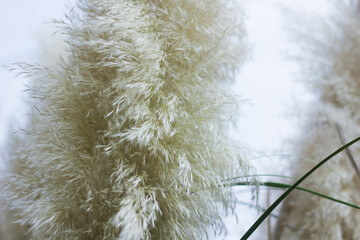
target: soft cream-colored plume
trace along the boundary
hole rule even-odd
[[[319,161],[343,145],[356,137],[360,136],[360,10],[358,1],[342,1],[337,3],[336,13],[328,20],[323,22],[315,27],[312,21],[312,30],[301,36],[306,40],[304,45],[307,49],[302,62],[308,83],[318,96],[318,103],[313,103],[307,114],[301,138],[294,144],[295,153],[298,157],[298,161],[292,166],[295,177],[300,177],[316,164],[313,161]],[[319,240],[360,239],[360,229],[357,225],[360,221],[360,211],[319,197],[301,192],[294,192],[284,204],[281,214],[281,220],[275,232],[275,239],[290,240]],[[351,163],[352,157],[356,165],[360,167],[360,149],[359,144],[355,144],[348,152],[344,151],[332,159],[325,165],[311,175],[308,180],[325,186],[346,197],[345,199],[334,193],[321,188],[317,189],[312,184],[308,187],[330,196],[360,205],[360,179]]]
[[[60,34],[53,34],[57,29],[48,27],[40,30],[38,38],[40,53],[38,60],[39,61],[46,66],[51,67],[55,67],[58,65],[61,58],[66,58],[66,52],[64,48],[64,40],[62,39]],[[29,225],[22,225],[18,222],[20,218],[18,210],[11,210],[5,207],[4,208],[5,202],[0,195],[0,205],[3,207],[0,211],[0,240],[25,240],[30,238],[30,234],[27,234]],[[8,140],[5,149],[1,149],[0,153],[1,155],[2,161],[6,162],[10,161],[7,171],[15,173],[19,173],[23,171],[24,162],[16,160],[16,152],[20,149],[26,146],[27,140],[26,136],[16,133],[15,127],[10,126],[8,132]],[[39,124],[39,114],[35,107],[31,109],[28,119],[24,119],[26,122],[26,128],[29,129]],[[0,176],[5,173],[0,170]],[[13,122],[17,123],[17,121],[13,119]],[[26,107],[31,108],[31,105]]]
[[[247,172],[248,166],[240,157],[239,149],[232,144],[227,136],[225,121],[237,114],[237,101],[228,87],[244,57],[244,32],[240,19],[235,16],[242,13],[231,10],[230,1],[214,0],[81,0],[67,18],[67,22],[58,22],[67,42],[68,54],[66,60],[61,61],[56,67],[24,64],[20,64],[23,73],[31,79],[30,90],[31,102],[39,112],[39,119],[33,127],[25,132],[26,143],[14,155],[7,175],[3,182],[3,192],[8,206],[19,214],[21,223],[27,226],[32,239],[122,239],[127,240],[150,239],[202,239],[209,226],[218,232],[224,229],[214,201],[220,198],[226,208],[233,207],[228,200],[234,197],[230,189],[221,186],[222,179]]]

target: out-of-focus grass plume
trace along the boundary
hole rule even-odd
[[[331,18],[323,19],[318,19],[319,25],[313,21],[303,29],[300,29],[296,36],[300,37],[300,43],[305,53],[298,58],[303,67],[303,73],[308,85],[318,97],[305,115],[302,136],[296,141],[294,149],[299,158],[293,167],[294,176],[299,177],[316,164],[310,160],[320,160],[331,152],[347,142],[360,135],[360,116],[359,112],[360,100],[360,10],[358,1],[344,1],[336,2]],[[285,203],[281,212],[281,219],[275,232],[275,239],[327,239],[331,240],[346,239],[360,239],[360,230],[358,226],[360,219],[360,212],[330,201],[295,191]],[[330,188],[347,197],[347,201],[355,202],[358,206],[360,202],[360,179],[350,161],[352,157],[356,165],[360,165],[360,147],[356,145],[348,152],[344,152],[332,159],[324,166],[312,175],[309,180]],[[293,228],[285,227],[285,223]],[[321,189],[316,189],[320,192],[325,192]]]
[[[218,233],[224,229],[215,204],[216,199],[221,199],[225,208],[233,208],[229,201],[233,196],[231,189],[221,186],[222,180],[237,175],[245,174],[250,167],[241,159],[239,150],[226,135],[226,121],[237,115],[237,100],[228,87],[245,56],[244,31],[241,19],[241,12],[234,10],[234,1],[210,0],[148,0],[142,1],[120,0],[80,0],[64,21],[56,22],[67,43],[67,56],[55,66],[46,66],[34,64],[18,64],[20,72],[30,78],[28,93],[38,117],[35,124],[23,132],[24,143],[12,155],[7,174],[2,181],[2,192],[8,208],[17,213],[21,224],[28,227],[31,239],[202,239],[210,226]]]

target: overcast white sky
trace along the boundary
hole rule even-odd
[[[243,66],[242,71],[234,88],[239,95],[249,100],[249,104],[243,107],[243,115],[239,123],[239,133],[233,133],[233,136],[252,148],[258,157],[280,151],[287,152],[282,147],[287,138],[291,138],[297,131],[296,122],[285,116],[297,104],[301,105],[310,97],[299,82],[294,81],[299,77],[297,64],[286,59],[285,54],[296,50],[293,44],[288,41],[287,33],[284,28],[288,21],[283,8],[284,4],[293,9],[301,9],[305,12],[314,12],[320,14],[327,14],[329,7],[326,0],[238,0],[243,4],[246,15],[246,24],[248,32],[248,40],[252,48],[249,61]],[[75,1],[55,0],[0,0],[0,65],[8,65],[17,61],[36,62],[39,57],[39,46],[47,37],[49,27],[44,26],[44,22],[57,18],[61,18],[66,11],[65,3]],[[25,114],[23,102],[24,95],[23,88],[24,80],[20,77],[14,79],[14,74],[0,69],[0,147],[6,148],[6,137],[11,126],[16,128]],[[229,227],[229,236],[225,239],[239,239],[257,216],[256,212],[246,207],[238,207],[239,223],[236,223],[235,218],[228,218],[226,221]],[[286,163],[276,158],[263,158],[252,161],[261,173],[279,172],[279,168],[286,169]],[[250,239],[267,239],[262,232],[255,235]]]

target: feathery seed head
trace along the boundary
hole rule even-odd
[[[68,46],[68,56],[56,67],[45,67],[27,64],[21,67],[32,80],[30,92],[33,104],[39,109],[39,124],[27,132],[27,142],[13,160],[23,166],[22,172],[10,171],[6,179],[5,192],[10,206],[21,214],[21,222],[28,226],[33,239],[200,239],[210,225],[217,231],[224,227],[213,200],[219,197],[227,207],[232,196],[231,189],[221,188],[221,180],[246,171],[246,163],[239,159],[239,153],[227,137],[223,122],[236,110],[236,100],[229,91],[228,86],[244,56],[243,28],[223,0],[146,0],[142,1],[124,0],[79,0],[78,4],[67,17],[68,21],[59,22]]]

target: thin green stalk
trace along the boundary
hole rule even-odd
[[[301,183],[310,175],[330,159],[348,147],[357,142],[360,140],[360,137],[358,137],[346,144],[332,153],[309,171],[302,177],[289,188],[271,205],[258,219],[248,230],[242,237],[240,240],[245,240],[249,238],[252,234],[260,225],[266,218],[283,200]]]
[[[331,197],[309,189],[301,187],[295,187],[295,189],[310,193],[321,197],[329,200],[343,204],[357,209],[360,209],[360,206],[350,203],[334,198]],[[293,186],[289,184],[280,183],[276,182],[262,182],[259,186],[265,186],[269,187],[282,188],[282,189],[286,188],[290,188]],[[234,186],[241,186],[256,185],[248,182],[236,182],[229,185]]]
[[[281,178],[292,179],[296,180],[297,178],[289,176],[272,174],[259,174],[257,175],[249,175],[236,177],[225,180],[228,181],[233,180],[241,178],[254,177],[258,176],[259,177],[277,177]],[[352,199],[349,198],[323,185],[315,183],[315,182],[304,180],[304,183],[306,183],[317,186],[318,187],[328,191],[351,202],[351,203],[355,204]],[[252,184],[255,185],[257,184]]]

